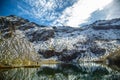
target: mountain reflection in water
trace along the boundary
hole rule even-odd
[[[64,64],[48,65],[43,65],[39,68],[22,68],[6,69],[0,69],[0,80],[119,80],[120,78],[120,73],[119,68],[113,68],[113,65],[112,68],[106,66],[100,65],[102,64],[90,63],[82,63],[80,64]]]

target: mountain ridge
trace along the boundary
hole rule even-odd
[[[75,62],[79,60],[84,60],[82,61],[91,60],[98,60],[98,59],[110,54],[110,53],[114,51],[120,47],[120,18],[109,20],[101,20],[94,22],[94,23],[81,28],[76,28],[64,26],[49,26],[37,25],[37,24],[33,22],[28,22],[30,21],[16,16],[12,15],[13,16],[3,17],[2,18],[3,18],[11,22],[12,22],[16,29],[15,30],[16,33],[19,34],[23,33],[22,34],[21,36],[26,39],[33,44],[34,47],[37,53],[39,53],[42,57],[43,58],[53,58],[60,61],[67,62]],[[1,17],[0,18],[1,20]]]

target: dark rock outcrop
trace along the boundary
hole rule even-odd
[[[116,29],[120,29],[120,25],[116,25],[112,26],[111,25],[103,26],[105,25],[101,26],[97,25],[99,26],[93,26],[93,29],[98,30],[103,30]]]
[[[120,66],[119,61],[120,63],[120,50],[116,50],[116,51],[107,56],[108,57],[104,60],[108,60],[108,64],[110,65],[113,64],[111,65],[116,65]]]
[[[93,47],[95,48],[91,47],[90,49],[93,54],[97,55],[102,56],[106,53],[106,49],[104,49],[97,47]]]
[[[120,19],[118,18],[119,19],[106,20],[99,20],[95,22],[91,25],[93,28],[93,29],[98,30],[103,30],[116,29],[120,29]]]
[[[29,34],[26,33],[27,38],[28,37],[32,37],[28,40],[32,42],[37,41],[35,42],[40,41],[44,41],[49,40],[49,39],[54,37],[54,30],[50,29],[46,30],[48,29],[41,29],[39,30],[38,30],[32,33],[27,33]]]
[[[72,53],[68,54],[70,53],[66,54],[64,54],[60,56],[59,56],[58,60],[65,62],[73,62],[71,61],[76,60],[77,62],[77,58],[81,55],[80,52],[76,52]]]
[[[39,49],[38,53],[42,55],[44,56],[42,57],[49,58],[53,56],[58,56],[62,55],[62,52],[57,52],[53,50],[40,51]]]

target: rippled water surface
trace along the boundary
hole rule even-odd
[[[41,67],[37,68],[22,68],[6,69],[0,69],[0,80],[120,80],[120,68],[117,66],[113,65],[109,67],[108,66],[104,66],[100,64],[90,63],[83,63],[79,64],[62,64],[42,65]]]

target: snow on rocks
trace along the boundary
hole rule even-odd
[[[37,23],[29,22],[29,21],[22,18],[12,16],[8,16],[7,19],[16,24],[19,22],[19,25],[15,25],[18,27],[17,30],[21,31],[25,38],[27,39],[33,44],[36,51],[37,52],[45,58],[57,57],[58,60],[65,61],[73,61],[81,59],[87,60],[86,59],[90,60],[99,59],[99,58],[104,56],[107,55],[113,51],[115,51],[119,46],[120,48],[120,19],[105,20],[101,20],[97,21],[92,24],[85,26],[87,27],[86,29],[84,25],[84,28],[74,28],[67,26],[61,26],[43,27],[40,25],[35,24]]]

